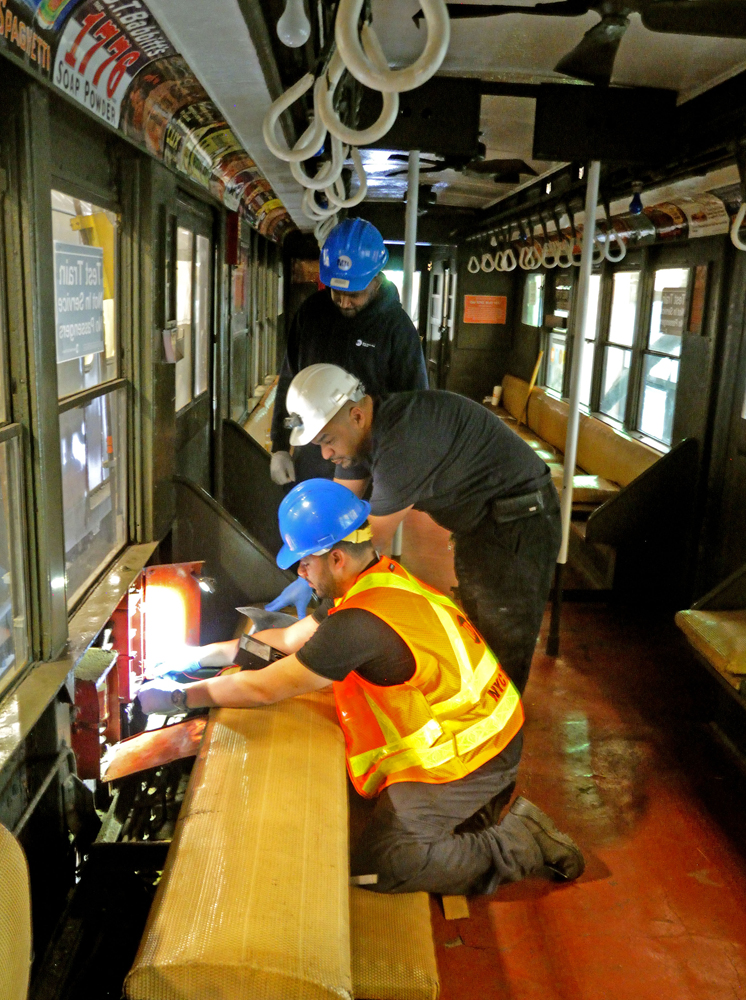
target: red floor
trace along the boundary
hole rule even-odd
[[[491,897],[471,898],[469,920],[446,921],[436,900],[432,902],[443,1000],[722,1000],[746,997],[746,780],[698,720],[700,672],[668,617],[648,618],[596,604],[564,604],[561,655],[556,660],[543,655],[546,619],[525,696],[526,740],[518,789],[552,815],[557,824],[574,836],[586,855],[587,871],[577,883],[561,886],[540,879],[509,886]],[[434,585],[445,588],[453,573],[446,535],[422,515],[412,514],[405,525],[403,562]]]

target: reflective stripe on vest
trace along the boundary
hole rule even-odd
[[[469,751],[474,749],[505,728],[520,705],[520,698],[516,689],[510,685],[490,716],[480,721],[456,736],[447,743],[431,749],[412,749],[380,760],[377,768],[364,784],[363,789],[366,795],[374,795],[388,776],[415,766],[431,769],[440,766]],[[352,773],[356,776],[365,772],[366,766],[357,771],[352,770],[352,761],[350,761]],[[366,755],[359,755],[355,760]]]
[[[478,704],[493,678],[497,662],[490,650],[486,649],[477,667],[473,669],[458,629],[442,607],[449,607],[457,613],[462,614],[457,605],[444,595],[428,590],[409,574],[403,579],[392,574],[372,573],[359,579],[345,596],[345,600],[362,592],[382,587],[398,589],[421,596],[428,600],[444,628],[455,653],[461,676],[461,690],[445,701],[431,706],[433,713],[439,717]]]
[[[376,590],[398,590],[425,600],[441,626],[444,655],[440,668],[450,680],[444,695],[460,680],[459,691],[442,701],[435,700],[434,691],[425,698],[431,718],[408,735],[401,735],[394,720],[401,713],[400,687],[395,684],[391,691],[393,718],[387,714],[385,687],[374,695],[367,682],[357,679],[348,693],[344,691],[345,681],[335,684],[341,721],[346,733],[350,775],[357,790],[367,796],[375,795],[384,785],[397,780],[449,781],[462,776],[500,752],[520,729],[524,719],[519,694],[502,672],[494,655],[487,647],[475,667],[472,662],[480,647],[473,645],[470,657],[463,631],[451,616],[457,615],[471,639],[469,625],[458,606],[446,596],[430,590],[397,564],[382,558],[378,565],[364,573],[336,606],[341,610],[349,600]],[[355,699],[372,715],[380,735],[374,736],[372,730],[365,736],[365,729],[347,729],[346,712],[355,710]],[[489,712],[459,731],[459,720],[472,713]],[[376,595],[371,593],[369,601],[353,601],[355,605],[376,613]],[[387,621],[407,642],[407,627]],[[410,775],[397,779],[396,775],[411,769],[421,769],[422,777]],[[385,742],[377,746],[369,746],[382,736]],[[421,668],[416,652],[416,677]],[[387,561],[390,571],[382,572],[381,568]],[[493,749],[486,745],[496,737]],[[386,613],[380,611],[382,619],[388,621]]]

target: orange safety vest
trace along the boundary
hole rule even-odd
[[[354,606],[372,612],[389,625],[408,644],[417,665],[410,681],[386,687],[370,683],[354,671],[333,685],[338,715],[345,737],[349,775],[358,793],[370,799],[389,784],[406,781],[445,783],[464,777],[501,752],[520,730],[524,716],[519,694],[478,632],[453,601],[415,578],[396,562],[385,556],[362,574],[330,613]]]

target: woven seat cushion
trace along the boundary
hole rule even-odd
[[[350,887],[353,993],[356,1000],[436,1000],[439,993],[439,982],[431,927],[429,897],[426,893],[395,894],[389,895],[372,892],[361,888]]]
[[[677,613],[675,621],[690,642],[716,670],[730,678],[733,686],[739,686],[741,676],[746,676],[746,610],[715,611],[701,610],[685,610]]]
[[[351,998],[347,809],[344,743],[329,693],[296,697],[275,705],[251,710],[213,710],[178,821],[176,833],[137,956],[126,982],[127,996],[134,1000],[307,1000]]]
[[[22,848],[8,830],[0,824],[0,997],[4,1000],[26,1000],[31,960],[31,929],[29,875],[26,859]]]

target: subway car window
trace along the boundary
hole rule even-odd
[[[687,322],[687,309],[691,293],[692,270],[688,268],[669,268],[655,270],[647,349],[643,355],[642,384],[642,403],[638,426],[642,433],[667,445],[671,443],[671,437],[675,406],[682,338]]]
[[[193,398],[193,331],[192,327],[194,304],[193,288],[194,270],[194,233],[188,229],[178,226],[177,234],[176,281],[177,335],[177,357],[180,356],[176,363],[176,384],[175,407],[177,412],[190,403]]]
[[[583,406],[590,407],[591,397],[591,390],[598,322],[598,317],[601,287],[601,275],[592,273],[590,280],[585,331],[585,337],[583,347],[584,354],[580,390],[580,401]]]
[[[636,271],[623,271],[614,273],[613,280],[611,314],[606,344],[604,350],[602,387],[599,411],[621,423],[624,419],[629,383],[629,377],[632,354],[631,348],[634,341],[640,273]]]
[[[126,542],[127,497],[126,385],[112,390],[108,385],[119,376],[117,305],[118,287],[118,214],[58,190],[52,190],[52,217],[54,241],[57,366],[67,600],[72,609],[97,575]]]
[[[55,269],[55,293],[57,332],[57,364],[58,394],[61,398],[118,378],[118,348],[116,288],[117,253],[119,220],[115,213],[57,190],[51,192]]]
[[[541,272],[527,275],[524,286],[521,320],[527,326],[539,327],[542,323],[545,275]]]

